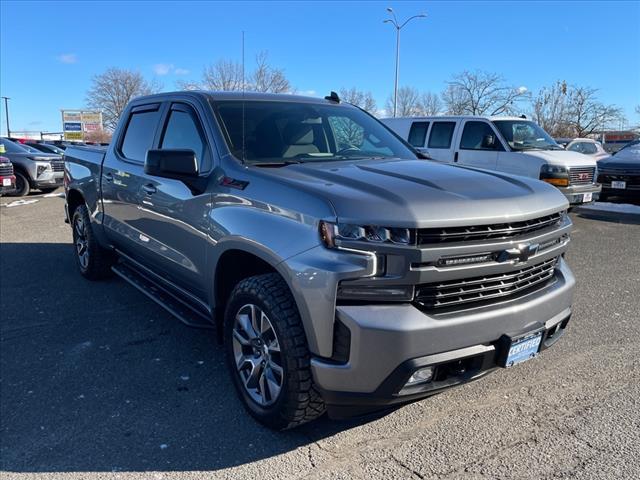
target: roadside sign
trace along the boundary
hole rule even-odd
[[[62,119],[64,136],[65,140],[84,140],[84,134],[88,132],[95,132],[103,130],[102,112],[77,110],[62,110]]]

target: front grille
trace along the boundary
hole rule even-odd
[[[562,218],[562,212],[549,215],[529,220],[507,223],[474,226],[425,229],[418,230],[418,244],[420,245],[447,242],[461,242],[475,240],[496,240],[514,237],[543,229],[558,224]]]
[[[511,272],[464,279],[459,279],[437,283],[427,284],[417,286],[415,300],[422,309],[437,309],[457,306],[497,299],[503,300],[515,298],[533,290],[544,286],[553,278],[558,259],[556,257],[535,265]]]
[[[569,169],[569,179],[571,185],[580,185],[589,184],[593,183],[594,179],[595,171],[595,167],[573,167]]]
[[[54,172],[60,172],[64,171],[64,162],[62,161],[51,161],[51,165]]]
[[[0,163],[0,176],[10,176],[14,174],[13,165],[9,162],[5,162],[7,163],[2,162],[4,163]]]
[[[619,169],[613,170],[614,169],[609,169],[605,170],[599,171],[598,178],[598,183],[609,184],[613,181],[625,181],[627,184],[627,186],[640,186],[640,169],[636,170],[628,169]]]

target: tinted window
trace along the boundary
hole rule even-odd
[[[168,149],[190,149],[195,152],[197,160],[201,167],[201,171],[207,171],[209,167],[208,162],[204,161],[207,157],[206,152],[206,143],[194,118],[190,113],[176,110],[172,110],[170,114],[162,141],[161,148]]]
[[[159,119],[159,111],[146,111],[132,114],[129,121],[124,137],[121,149],[122,153],[126,158],[142,162],[145,160],[146,152],[152,147],[153,143],[156,126]]]
[[[27,153],[27,150],[21,145],[4,138],[3,137],[0,141],[5,147],[6,152],[9,153]]]
[[[434,122],[431,130],[428,148],[450,148],[452,138],[455,127],[455,122]]]
[[[484,122],[471,121],[465,124],[460,143],[460,149],[477,150],[494,150],[498,148],[499,142],[493,130],[490,125]],[[493,137],[494,145],[490,146],[486,144],[485,139],[488,136]]]
[[[429,125],[429,122],[413,122],[411,126],[408,138],[408,143],[415,147],[424,147],[427,133]]]
[[[358,109],[344,104],[339,105],[288,101],[223,101],[212,103],[226,137],[229,148],[234,155],[251,163],[270,162],[293,159],[300,162],[349,160],[358,158],[385,157],[415,158],[415,154],[377,120]]]

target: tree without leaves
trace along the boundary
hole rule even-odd
[[[349,89],[343,88],[340,89],[339,96],[341,100],[359,107],[368,112],[375,115],[377,111],[377,106],[372,94],[370,91],[363,91],[353,87]]]
[[[129,101],[136,97],[159,92],[162,87],[154,81],[147,82],[139,72],[111,67],[101,74],[92,77],[92,85],[86,95],[85,102],[90,109],[102,111],[104,127],[108,130],[114,130],[122,113]]]
[[[439,96],[430,92],[426,92],[421,95],[419,106],[420,111],[420,115],[427,116],[433,116],[437,115],[441,113],[443,109],[443,105],[441,100]]]
[[[222,59],[204,68],[201,82],[189,82],[181,81],[177,83],[178,87],[185,90],[198,90],[196,89],[219,91],[243,91],[243,84],[246,90],[270,93],[282,93],[291,92],[292,88],[283,70],[269,65],[267,52],[262,51],[255,58],[256,63],[255,70],[247,75],[243,83],[243,75],[242,64],[228,59]]]
[[[605,105],[596,98],[597,89],[587,87],[571,86],[568,97],[567,120],[574,130],[577,137],[583,137],[607,126],[605,125],[624,119],[623,114],[621,109],[613,105]]]
[[[505,84],[502,76],[493,73],[478,71],[472,72],[464,71],[452,77],[443,95],[443,100],[447,107],[448,113],[456,115],[489,115],[512,114],[517,113],[518,108],[517,103],[528,96],[525,89],[513,87]]]
[[[420,92],[416,88],[404,86],[398,89],[397,100],[397,116],[417,116],[421,114]],[[385,107],[388,116],[393,114],[394,106],[393,95],[388,97]]]
[[[566,82],[562,81],[558,81],[550,87],[543,87],[532,100],[532,119],[553,137],[569,137],[573,135],[572,126],[567,122],[568,98],[568,88]]]

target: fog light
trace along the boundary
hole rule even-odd
[[[434,371],[433,367],[426,367],[418,370],[414,372],[407,382],[405,386],[409,386],[416,385],[422,383],[426,383],[432,380]]]

